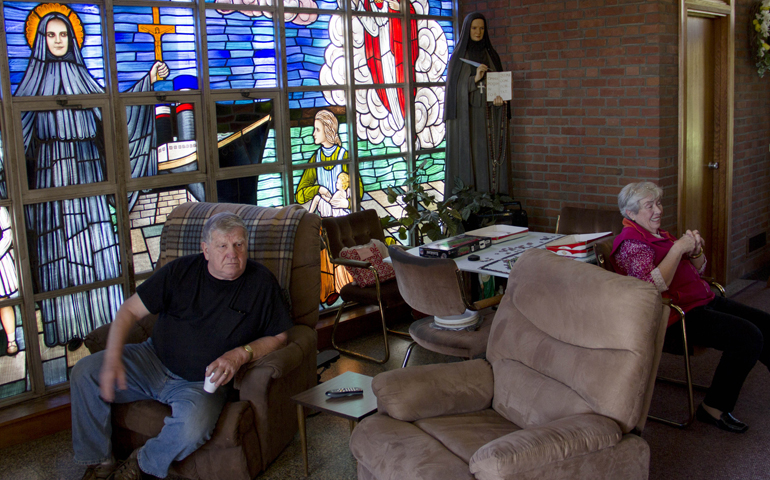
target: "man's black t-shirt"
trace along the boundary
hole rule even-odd
[[[208,263],[203,254],[180,257],[167,264],[137,288],[137,293],[150,313],[159,313],[159,317],[153,329],[152,337],[155,350],[159,358],[170,371],[189,381],[204,381],[206,367],[225,352],[265,336],[274,336],[292,327],[293,322],[281,295],[279,286],[275,278],[267,268],[256,262],[248,260],[245,272],[235,280],[229,281],[216,279],[208,271]]]

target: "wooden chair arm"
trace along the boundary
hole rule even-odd
[[[341,258],[336,258],[331,260],[332,264],[345,266],[359,268],[368,269],[372,266],[370,262]]]
[[[499,295],[474,302],[473,305],[474,309],[478,311],[491,306],[498,305],[501,301],[504,295],[500,293]]]

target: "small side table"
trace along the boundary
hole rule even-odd
[[[306,427],[304,407],[338,416],[349,420],[351,433],[358,421],[376,412],[377,406],[376,399],[371,388],[372,377],[348,371],[323,383],[292,397],[291,400],[297,404],[297,411],[304,465],[304,475],[309,476],[308,465],[308,453]],[[325,391],[347,387],[357,387],[363,389],[363,396],[332,398],[326,396]]]

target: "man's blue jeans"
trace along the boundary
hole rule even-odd
[[[164,420],[165,425],[158,436],[147,441],[139,452],[138,459],[140,467],[144,472],[160,477],[166,477],[172,461],[183,459],[202,445],[210,438],[226,399],[228,388],[219,388],[213,395],[203,391],[203,382],[189,382],[170,372],[156,356],[151,339],[139,344],[129,344],[124,347],[123,358],[126,374],[127,390],[115,390],[115,403],[126,403],[140,400],[153,399],[169,405],[173,414]],[[111,404],[102,400],[99,394],[99,375],[102,364],[104,352],[98,352],[80,360],[72,370],[71,383],[72,434],[75,463],[93,465],[109,460],[112,454],[111,433]]]

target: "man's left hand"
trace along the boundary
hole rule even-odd
[[[206,368],[205,375],[207,377],[213,373],[212,381],[219,387],[229,382],[244,363],[244,358],[242,358],[242,353],[235,349],[227,352],[215,360]]]

